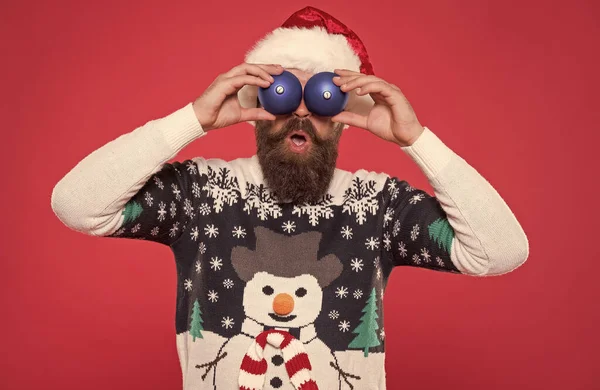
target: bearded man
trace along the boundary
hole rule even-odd
[[[176,316],[177,346],[182,369],[184,389],[385,389],[385,335],[382,299],[391,271],[403,265],[472,276],[502,275],[524,264],[530,251],[527,236],[507,204],[485,178],[453,151],[429,128],[422,125],[399,87],[375,75],[364,44],[352,30],[322,10],[308,6],[289,17],[284,24],[264,37],[247,53],[244,62],[223,73],[196,99],[163,118],[153,120],[95,150],[66,174],[54,188],[51,205],[59,220],[72,229],[92,236],[149,240],[172,248],[178,275]],[[412,159],[431,183],[435,197],[409,184],[406,180],[366,170],[350,172],[336,168],[339,140],[348,126],[359,127],[392,144]],[[262,106],[258,90],[268,89],[285,71],[293,74],[303,88],[320,72],[336,72],[331,82],[349,96],[345,110],[329,117],[308,110],[304,97],[291,112],[274,114]],[[197,158],[169,163],[188,143],[242,121],[255,125],[257,152],[253,157],[231,160]]]

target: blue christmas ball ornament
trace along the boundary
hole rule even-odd
[[[304,88],[304,99],[308,110],[317,115],[322,116],[335,116],[344,110],[349,99],[349,95],[341,90],[333,81],[332,78],[338,75],[332,72],[321,72],[312,76],[307,82]]]
[[[301,83],[295,75],[288,71],[284,71],[279,75],[273,75],[274,81],[268,88],[259,87],[258,92],[258,97],[261,104],[264,109],[274,115],[285,115],[293,113],[299,106],[301,102],[303,93]]]

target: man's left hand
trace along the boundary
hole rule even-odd
[[[343,112],[331,118],[335,122],[341,122],[345,124],[365,129],[385,140],[396,143],[401,146],[411,146],[425,129],[419,122],[411,105],[398,87],[372,75],[366,75],[361,73],[343,69],[336,69],[333,71],[341,77],[333,77],[334,84],[341,86],[342,91],[348,93],[354,90],[358,96],[370,94],[375,103],[366,117],[362,115],[348,111]]]

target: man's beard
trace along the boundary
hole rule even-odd
[[[326,194],[335,170],[338,153],[338,146],[343,123],[336,123],[330,136],[326,139],[319,138],[311,121],[307,118],[291,117],[277,133],[271,134],[272,121],[256,121],[257,154],[266,183],[273,195],[280,201],[288,201],[302,203],[316,203]],[[287,143],[288,134],[296,130],[303,130],[310,139],[309,150],[299,154],[292,152]]]

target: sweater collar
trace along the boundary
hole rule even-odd
[[[242,193],[247,195],[246,193],[247,183],[251,183],[255,185],[259,183],[266,185],[261,165],[257,154],[251,155],[251,157],[244,159],[248,168],[247,175],[242,178],[244,182],[241,187],[243,191]],[[333,175],[328,187],[327,193],[333,196],[338,192],[341,191],[340,186],[346,184],[344,178],[347,178],[349,172],[336,167]],[[281,200],[275,203],[283,204],[286,203],[291,203],[291,200],[287,199],[285,200]],[[266,186],[267,190],[268,192],[268,186]]]

